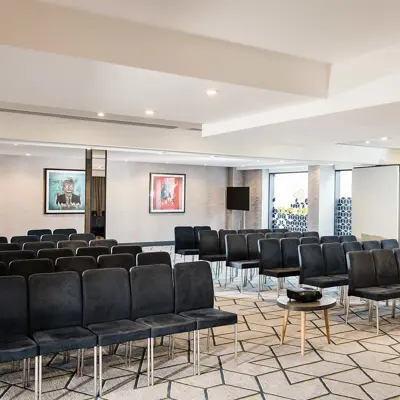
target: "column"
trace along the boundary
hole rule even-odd
[[[93,165],[92,150],[90,149],[85,151],[85,196],[85,232],[90,233],[91,231],[91,219],[92,211],[91,213],[92,195],[92,177]]]
[[[243,211],[235,210],[226,210],[226,221],[227,229],[233,229],[237,230],[243,228]],[[228,177],[227,182],[227,186],[234,187],[240,186],[244,186],[243,184],[244,180],[243,171],[239,170],[235,168],[227,168],[227,173]]]

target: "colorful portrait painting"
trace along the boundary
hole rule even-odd
[[[45,183],[45,214],[64,214],[85,213],[85,171],[83,170],[44,169]]]
[[[149,209],[150,213],[185,213],[185,193],[186,175],[182,174],[166,174],[150,173],[150,200]]]

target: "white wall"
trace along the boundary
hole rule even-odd
[[[106,234],[108,238],[114,238],[121,242],[139,242],[170,241],[174,240],[174,227],[180,225],[210,225],[212,229],[224,228],[226,224],[225,217],[225,197],[227,182],[227,168],[161,164],[153,164],[115,161],[109,160],[107,167],[107,211]],[[186,173],[186,212],[182,214],[149,214],[149,176],[150,172]]]
[[[83,232],[84,228],[84,215],[44,215],[44,168],[61,168],[84,169],[84,155],[82,150],[82,159],[68,157],[62,158],[23,156],[0,155],[0,185],[1,189],[0,202],[0,236],[5,236],[9,237],[17,235],[25,235],[29,229],[37,229],[46,228],[50,229],[65,228],[76,228],[79,232]]]
[[[352,189],[352,233],[358,237],[363,234],[388,238],[399,238],[399,166],[378,166],[380,167],[357,168],[353,170]]]

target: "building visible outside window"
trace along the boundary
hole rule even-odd
[[[280,229],[285,228],[291,231],[303,232],[307,230],[308,194],[308,172],[300,173],[279,173],[270,175],[270,227],[273,229]]]
[[[351,235],[352,229],[352,170],[345,170],[343,171],[336,171],[336,179],[335,222],[335,234],[339,236]]]

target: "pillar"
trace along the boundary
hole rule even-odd
[[[85,186],[85,232],[90,233],[91,231],[91,217],[92,211],[91,213],[92,195],[92,181],[93,165],[92,150],[85,150],[85,181],[86,179]]]

